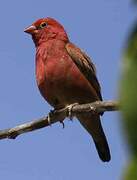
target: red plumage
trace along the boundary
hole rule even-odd
[[[56,109],[62,108],[71,104],[76,103],[80,104],[93,102],[97,100],[102,100],[99,83],[96,76],[95,66],[87,55],[77,47],[69,41],[69,39],[62,25],[55,20],[51,18],[44,18],[36,21],[32,25],[25,29],[25,32],[31,34],[36,47],[36,78],[39,89],[41,94],[48,103]],[[93,138],[96,147],[99,155],[102,161],[110,161],[110,153],[107,141],[101,125],[100,119],[99,115],[95,114],[86,114],[84,115],[80,115],[77,117],[80,122]]]

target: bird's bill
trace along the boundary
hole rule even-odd
[[[25,28],[24,32],[29,34],[33,34],[36,29],[37,28],[33,25],[30,26],[26,28]]]

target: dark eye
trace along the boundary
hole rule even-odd
[[[42,22],[40,25],[40,27],[41,29],[47,26],[48,24],[46,22]]]

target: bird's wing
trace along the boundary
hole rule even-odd
[[[100,118],[98,114],[90,114],[91,113],[87,114],[77,115],[77,117],[83,126],[89,133],[93,138],[97,150],[100,158],[105,162],[105,161],[109,161],[111,157],[109,147],[103,129],[101,125]],[[101,91],[99,83],[96,76],[96,72],[94,64],[92,62],[88,56],[77,47],[71,43],[67,43],[66,45],[66,49],[71,58],[80,71],[88,81],[95,90],[97,95],[100,100],[102,100]],[[103,114],[102,112],[101,115]]]
[[[100,85],[96,76],[96,71],[95,67],[90,58],[86,54],[73,44],[69,42],[69,43],[66,44],[66,47],[65,47],[68,53],[72,59],[73,61],[79,69],[81,72],[89,82],[91,85],[95,90],[100,100],[102,100],[101,91]]]

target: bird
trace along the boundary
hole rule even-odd
[[[53,18],[49,17],[45,17],[37,20],[27,27],[24,31],[32,36],[32,39],[35,45],[36,53],[35,60],[36,70],[35,68],[36,76],[36,80],[38,88],[41,94],[44,98],[54,109],[58,109],[70,106],[76,103],[80,104],[89,103],[96,101],[102,101],[101,89],[96,73],[96,69],[90,57],[81,49],[71,42],[62,24]],[[95,144],[98,154],[100,158],[103,162],[108,162],[111,158],[110,151],[107,140],[102,127],[100,118],[100,114],[88,113],[77,115],[77,118],[81,124],[91,136]]]

